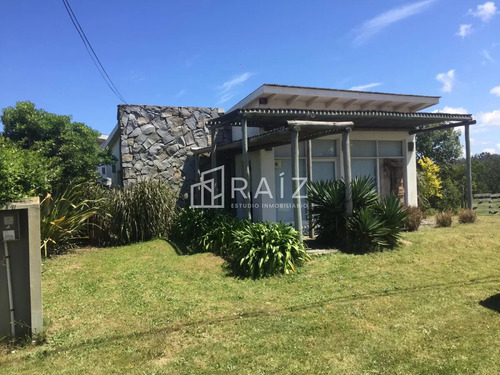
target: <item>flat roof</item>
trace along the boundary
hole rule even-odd
[[[415,112],[439,103],[439,96],[430,96],[410,94],[402,94],[367,91],[345,90],[338,89],[270,84],[263,84],[228,110],[228,112],[242,108],[287,108],[318,109],[371,110],[391,110],[405,112]]]
[[[247,118],[247,125],[251,127],[260,127],[267,130],[284,126],[291,120],[330,121],[340,122],[345,121],[352,121],[354,125],[353,129],[368,130],[414,130],[421,126],[444,122],[463,121],[472,121],[472,114],[457,114],[439,113],[435,112],[429,113],[424,112],[408,113],[380,111],[341,111],[337,110],[327,111],[296,109],[274,109],[252,108],[243,108],[235,110],[220,117],[209,121],[207,125],[215,128],[223,126],[240,126],[242,117]]]

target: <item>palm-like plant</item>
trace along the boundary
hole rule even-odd
[[[373,179],[366,177],[354,178],[351,183],[353,207],[353,213],[348,222],[346,214],[345,184],[343,180],[313,182],[308,185],[308,198],[313,205],[311,214],[313,215],[314,225],[318,232],[318,239],[331,245],[343,248],[346,244],[346,234],[349,233],[351,251],[362,252],[388,247],[394,247],[397,243],[406,215],[402,205],[396,197],[391,196],[381,200],[376,190],[376,185]]]
[[[41,235],[42,242],[41,249],[45,257],[52,255],[61,253],[73,247],[78,242],[88,237],[86,232],[88,219],[100,212],[102,200],[94,200],[84,199],[82,183],[76,185],[70,185],[53,195],[48,194],[40,204],[40,213]]]
[[[388,229],[385,225],[385,223],[373,210],[368,207],[363,207],[349,218],[348,225],[351,249],[352,252],[362,253],[386,247],[389,245],[387,238]]]

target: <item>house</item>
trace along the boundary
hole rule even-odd
[[[119,161],[108,176],[114,184],[127,186],[143,178],[161,178],[170,182],[179,189],[181,196],[198,206],[209,192],[212,196],[211,205],[233,209],[238,216],[257,220],[294,222],[296,227],[302,227],[302,218],[306,216],[307,206],[303,198],[305,181],[343,178],[349,182],[355,176],[372,176],[381,195],[396,194],[406,205],[417,205],[416,133],[465,125],[467,149],[469,157],[468,127],[475,123],[471,115],[428,112],[422,111],[439,103],[440,97],[264,84],[243,99],[225,113],[221,109],[215,108],[118,105],[118,124],[103,145],[110,147]],[[428,127],[432,124],[441,124],[436,127]]]

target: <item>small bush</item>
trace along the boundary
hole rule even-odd
[[[459,223],[473,223],[476,221],[477,217],[476,211],[468,209],[464,209],[459,212]]]
[[[343,180],[313,182],[307,185],[309,201],[313,204],[312,213],[315,227],[318,233],[318,240],[340,248],[345,248],[346,242],[346,232],[349,236],[351,248],[346,250],[352,252],[363,252],[379,250],[383,248],[392,248],[396,246],[407,214],[397,197],[391,196],[381,199],[376,190],[375,180],[365,177],[352,179],[353,214],[346,227],[345,184]]]
[[[296,267],[309,259],[309,255],[307,254],[303,243],[299,238],[299,234],[293,227],[279,223],[246,223],[242,229],[234,231],[234,255],[232,264],[234,272],[243,277],[248,277],[257,278],[269,276],[279,273],[287,274],[295,271]]]
[[[190,254],[202,252],[211,252],[218,255],[225,256],[232,243],[232,232],[242,224],[232,215],[223,211],[194,209],[189,208],[180,210],[173,224],[169,238],[176,244],[181,252],[186,254]]]
[[[87,183],[82,185],[84,196],[91,206],[98,204],[100,209],[91,217],[87,221],[87,235],[89,244],[100,247],[113,245],[113,244],[118,243],[116,236],[112,231],[111,226],[112,218],[110,213],[111,209],[111,202],[116,190],[97,183]]]
[[[348,226],[349,232],[351,250],[356,253],[364,253],[380,249],[389,246],[387,239],[388,230],[385,226],[384,222],[378,215],[368,208],[363,208],[349,218]]]
[[[394,195],[389,195],[389,196],[382,198],[380,202],[374,206],[377,217],[383,222],[386,229],[385,241],[388,248],[392,248],[396,246],[400,237],[400,233],[404,227],[404,223],[408,215],[404,207],[401,203],[399,198]]]
[[[436,220],[436,225],[439,227],[450,227],[452,223],[452,217],[453,215],[451,211],[447,211],[440,213],[436,214],[435,218]]]
[[[415,206],[406,206],[405,209],[407,216],[405,220],[404,221],[404,228],[408,231],[412,232],[413,231],[417,231],[423,219],[423,214],[420,208]]]
[[[123,245],[136,242],[147,241],[159,237],[167,238],[176,213],[177,195],[169,185],[161,181],[155,180],[143,180],[128,188],[122,190],[116,189],[107,202],[107,210],[111,216],[110,230],[114,235],[117,243]]]
[[[71,185],[60,191],[56,191],[53,195],[48,194],[44,200],[40,203],[40,218],[42,247],[42,253],[45,257],[62,253],[70,249],[83,240],[88,238],[87,235],[88,220],[99,213],[102,209],[103,200],[93,200],[85,199],[82,184]]]

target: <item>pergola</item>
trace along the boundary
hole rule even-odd
[[[200,149],[197,153],[210,152],[213,169],[215,166],[217,153],[222,151],[242,154],[243,176],[248,182],[250,177],[248,152],[287,144],[291,144],[292,160],[292,186],[296,192],[299,182],[299,142],[307,141],[306,162],[310,171],[312,163],[311,140],[331,134],[342,133],[344,169],[344,178],[346,186],[346,200],[347,214],[352,215],[350,137],[350,131],[407,131],[410,135],[461,126],[465,126],[467,194],[467,207],[472,208],[471,154],[470,147],[469,126],[476,123],[469,114],[428,113],[416,112],[394,112],[370,110],[321,110],[258,108],[240,108],[208,122],[212,138],[211,146],[205,149]],[[217,130],[226,127],[241,127],[242,139],[224,144],[216,144]],[[302,235],[302,218],[300,197],[294,197],[294,226]],[[245,218],[251,219],[249,187],[246,187]],[[248,137],[248,127],[262,128],[261,133]]]

